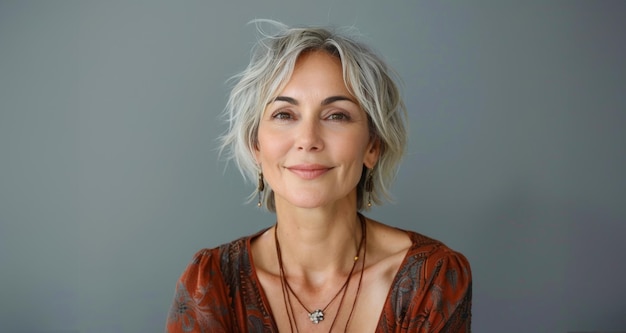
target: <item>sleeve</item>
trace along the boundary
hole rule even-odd
[[[472,281],[470,265],[466,258],[461,254],[446,248],[441,255],[427,261],[425,276],[428,285],[424,299],[424,308],[421,312],[427,314],[428,332],[464,333],[471,332],[471,313]]]
[[[182,333],[233,332],[228,309],[227,287],[222,278],[219,263],[219,255],[211,250],[202,250],[196,254],[179,279],[176,285],[174,298],[168,314],[165,332],[170,333]]]

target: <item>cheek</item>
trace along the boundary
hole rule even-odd
[[[272,136],[271,134],[259,132],[258,139],[258,145],[255,151],[255,155],[258,162],[264,161],[270,163],[280,157],[286,146],[286,140],[283,138],[277,138]]]
[[[365,161],[371,152],[371,146],[369,141],[369,137],[360,136],[353,139],[353,144],[348,146],[354,156],[358,156],[358,159]]]
[[[357,141],[351,141],[336,147],[335,154],[336,157],[360,169],[361,165],[365,162],[365,158],[367,157],[367,146],[363,145]]]

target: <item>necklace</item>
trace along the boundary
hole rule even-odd
[[[362,229],[362,243],[359,248],[363,247],[363,254],[361,264],[361,269],[358,283],[356,292],[351,309],[346,322],[343,332],[347,332],[358,298],[361,288],[364,271],[366,258],[367,246],[367,238],[365,221],[363,216],[359,213],[359,217],[361,221]],[[334,325],[339,313],[340,308],[343,303],[343,299],[345,296],[345,292],[341,300],[337,314],[333,320],[329,329],[329,333],[332,332]]]
[[[358,214],[361,224],[362,235],[356,255],[354,258],[354,262],[346,281],[324,308],[312,311],[307,308],[297,295],[288,282],[285,275],[282,257],[282,253],[277,233],[278,225],[275,228],[275,239],[280,275],[283,298],[290,324],[290,328],[293,333],[294,325],[297,333],[299,331],[297,325],[291,300],[291,293],[295,297],[299,304],[305,309],[308,314],[309,318],[313,324],[317,324],[324,319],[326,309],[335,301],[339,295],[343,293],[338,309],[330,328],[329,332],[332,330],[347,292],[347,288],[356,266],[361,251],[366,243],[366,228],[364,216]],[[362,266],[356,293],[353,303],[345,328],[347,329],[355,307],[361,286],[365,264],[366,247],[363,251]]]
[[[359,296],[362,283],[365,266],[367,249],[367,239],[366,226],[364,218],[360,213],[359,217],[361,221],[362,229],[362,241],[363,251],[360,274],[356,292],[350,312],[344,328],[343,332],[347,332],[349,324],[353,314]],[[331,325],[330,330],[329,328],[329,333],[332,331],[336,317]]]

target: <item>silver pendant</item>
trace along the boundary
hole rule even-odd
[[[311,321],[315,324],[318,324],[319,322],[324,320],[324,314],[322,310],[318,309],[309,314],[309,317]]]

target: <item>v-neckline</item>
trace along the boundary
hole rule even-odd
[[[258,237],[270,229],[270,227],[268,227],[251,236],[246,239],[245,248],[251,269],[253,283],[257,293],[259,294],[262,304],[263,309],[268,315],[271,321],[272,331],[278,332],[278,326],[275,320],[269,301],[260,281],[257,272],[251,247],[252,240]],[[411,245],[405,254],[403,259],[397,269],[391,284],[387,293],[385,301],[377,322],[375,330],[377,330],[381,323],[386,308],[391,307],[391,294],[396,283],[400,277],[399,275],[403,267],[407,264],[410,257],[411,250],[412,250],[416,243],[414,237],[412,237],[410,232],[403,230],[411,240]]]

